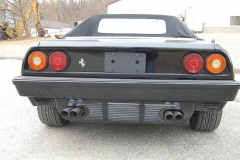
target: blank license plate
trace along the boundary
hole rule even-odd
[[[145,73],[146,67],[146,54],[144,53],[137,53],[119,52],[106,52],[105,55],[105,72],[116,73]]]

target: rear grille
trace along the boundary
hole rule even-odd
[[[86,107],[88,110],[88,115],[81,118],[83,119],[91,121],[103,121],[103,116],[102,107],[102,103],[83,103],[82,106]]]
[[[159,118],[161,113],[159,112],[162,110],[167,108],[165,107],[172,106],[176,106],[178,105],[168,104],[145,104],[145,112],[144,121],[147,122],[157,122],[162,121],[164,120]]]
[[[139,116],[139,103],[108,103],[108,120],[111,121],[115,122],[119,121],[126,122],[138,122],[140,121]]]
[[[75,104],[72,106],[80,106],[84,109],[85,113],[83,116],[78,118],[79,121],[84,121],[107,122],[119,122],[142,123],[161,123],[165,122],[164,116],[163,115],[164,111],[169,110],[181,110],[186,118],[191,116],[193,114],[192,113],[189,109],[193,111],[194,105],[194,103],[186,102],[181,103],[175,102],[158,102],[160,103],[152,102],[145,103],[143,102],[114,102],[102,101],[98,102],[94,101],[86,101],[72,100],[70,104]]]

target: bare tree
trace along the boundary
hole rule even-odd
[[[26,35],[26,36],[30,36],[31,35],[28,25],[29,24],[28,21],[29,19],[26,18],[28,13],[27,13],[31,6],[31,4],[30,0],[3,0],[6,2],[4,2],[6,6],[11,7],[9,8],[13,9],[13,12],[15,16],[15,19],[18,23],[17,28],[19,32],[25,31]]]
[[[72,25],[73,25],[75,21],[82,21],[89,17],[89,16],[97,14],[106,14],[107,10],[106,5],[109,3],[113,2],[115,0],[67,0],[69,1],[63,0],[41,0],[43,1],[39,4],[40,6],[40,18],[45,20],[54,21],[58,21]],[[31,8],[31,0],[0,0],[0,4],[1,8],[9,8],[13,9],[14,14],[16,22],[18,22],[18,27],[23,27],[19,30],[23,31],[24,29],[26,37],[31,35],[30,27],[29,26],[34,20],[33,16],[29,18],[29,11]]]
[[[115,0],[68,0],[70,1],[62,0],[43,0],[39,7],[41,7],[40,11],[43,19],[48,20],[55,20],[73,25],[74,20],[75,21],[82,21],[89,17],[89,16],[97,14],[106,14],[107,10],[106,5],[109,3],[113,2]]]

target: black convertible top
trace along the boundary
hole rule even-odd
[[[153,15],[133,14],[109,14],[107,15],[94,15],[90,17],[83,22],[72,30],[63,36],[62,38],[69,37],[90,36],[119,36],[124,37],[122,36],[137,37],[185,37],[194,38],[198,39],[198,37],[185,25],[176,17],[172,16],[160,15]],[[116,19],[120,18],[129,19],[157,19],[164,20],[166,23],[166,33],[164,34],[123,34],[103,33],[99,33],[98,31],[98,27],[101,20],[106,18],[109,19]]]

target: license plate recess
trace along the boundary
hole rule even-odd
[[[105,67],[105,72],[116,73],[145,73],[146,67],[146,54],[144,53],[139,53],[121,52],[106,52],[105,55],[105,62],[104,69]]]

